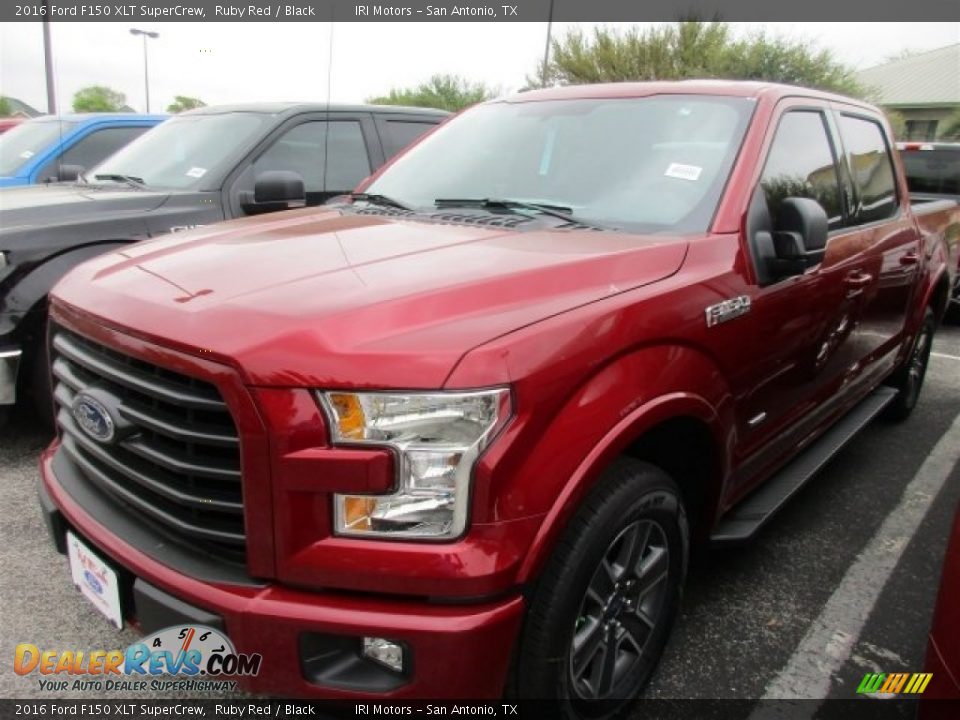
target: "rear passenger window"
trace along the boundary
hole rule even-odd
[[[854,181],[859,193],[859,204],[854,216],[855,223],[867,223],[888,218],[896,213],[898,204],[891,157],[881,126],[875,121],[857,117],[842,115],[839,123],[841,136],[847,153]]]
[[[434,127],[433,123],[418,122],[397,120],[387,120],[385,123],[387,135],[384,140],[386,155],[390,158],[412,143],[422,135]]]
[[[830,230],[843,225],[843,205],[835,157],[827,132],[822,113],[814,111],[791,111],[781,118],[760,180],[775,227],[782,200],[791,197],[805,197],[817,201],[827,213]]]

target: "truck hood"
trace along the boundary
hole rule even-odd
[[[0,226],[3,232],[18,231],[36,227],[78,223],[111,215],[132,215],[152,210],[162,204],[169,196],[169,191],[151,190],[140,190],[122,185],[90,185],[67,183],[59,183],[0,189]]]
[[[464,353],[487,341],[562,312],[666,277],[678,271],[686,252],[687,239],[580,230],[510,230],[310,209],[224,223],[131,246],[88,262],[69,274],[53,292],[57,300],[155,342],[234,365],[250,384],[268,386],[439,388]]]

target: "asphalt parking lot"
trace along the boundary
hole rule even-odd
[[[706,552],[692,567],[679,623],[647,696],[651,698],[749,699],[767,697],[852,698],[865,671],[915,671],[921,668],[947,532],[960,496],[960,443],[949,442],[960,427],[960,326],[941,327],[919,406],[910,421],[896,426],[877,420],[846,449],[775,518],[749,546]],[[0,528],[0,697],[85,697],[83,693],[41,692],[36,677],[18,677],[12,670],[14,645],[29,642],[51,649],[122,648],[136,639],[130,630],[117,633],[72,587],[65,559],[54,551],[42,522],[35,495],[37,455],[47,440],[34,425],[15,425],[0,436],[0,480],[3,490],[3,518]],[[944,482],[931,480],[930,463],[937,459]],[[131,694],[105,693],[112,698]]]

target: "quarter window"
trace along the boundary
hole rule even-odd
[[[890,154],[883,131],[877,122],[862,118],[842,115],[839,122],[841,135],[848,157],[853,177],[859,193],[859,203],[853,219],[858,223],[868,223],[888,218],[896,213],[897,205],[896,188]]]
[[[843,225],[843,205],[835,158],[827,132],[822,113],[815,111],[793,111],[784,115],[781,119],[765,165],[761,181],[774,226],[783,200],[790,197],[812,198],[826,210],[831,230]]]

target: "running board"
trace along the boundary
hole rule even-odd
[[[727,543],[745,541],[751,537],[808,481],[813,477],[879,413],[893,400],[898,391],[887,387],[880,387],[869,395],[781,470],[728,512],[721,520],[710,539],[716,543]]]

